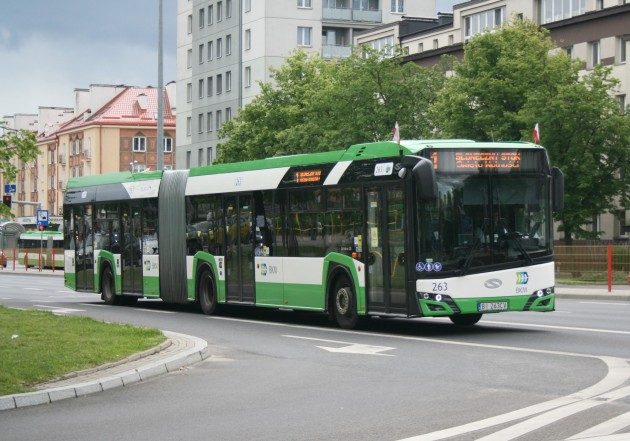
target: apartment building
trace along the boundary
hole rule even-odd
[[[109,85],[95,84],[87,88],[75,89],[74,94],[75,107],[71,108],[58,108],[58,118],[44,118],[51,108],[40,108],[39,114],[20,119],[19,129],[29,127],[38,134],[37,141],[40,151],[39,156],[31,163],[18,162],[17,191],[14,200],[40,203],[42,209],[47,209],[50,215],[62,215],[63,195],[68,179],[74,177],[122,171],[140,172],[147,169],[155,170],[157,162],[157,89],[150,87],[143,88],[120,85]],[[175,161],[175,114],[169,98],[175,94],[175,83],[170,83],[164,92],[164,164],[166,168],[173,168]],[[14,204],[12,212],[18,216],[35,215],[36,205]]]
[[[445,53],[461,58],[466,41],[478,33],[498,28],[512,17],[532,20],[549,30],[551,37],[559,48],[566,51],[572,57],[582,61],[584,73],[599,64],[611,67],[613,75],[621,82],[614,93],[622,108],[627,109],[630,92],[630,64],[627,57],[630,37],[630,0],[471,0],[454,6],[452,16],[441,23],[436,23],[431,27],[415,31],[401,32],[401,23],[388,25],[356,35],[354,43],[373,45],[375,41],[388,37],[394,38],[407,54],[405,59],[428,67],[436,64]],[[608,213],[601,214],[593,221],[593,231],[604,231],[602,238],[607,240],[626,239],[630,238],[630,210],[627,210],[624,218],[620,219]]]
[[[219,128],[237,114],[239,109],[260,93],[259,82],[270,81],[270,68],[280,66],[297,48],[316,53],[327,59],[350,56],[354,37],[357,32],[400,20],[402,16],[435,17],[435,1],[415,0],[178,0],[177,35],[177,93],[179,101],[177,105],[177,168],[186,168],[210,164],[216,159]]]

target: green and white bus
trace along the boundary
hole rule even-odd
[[[20,234],[17,244],[18,252],[18,263],[27,267],[31,267],[54,268],[63,269],[64,261],[64,242],[62,232],[56,231],[27,231]]]
[[[563,176],[559,169],[550,167],[545,148],[529,143],[483,143],[464,140],[425,140],[358,144],[343,150],[161,172],[121,173],[70,179],[64,200],[65,284],[71,289],[99,293],[107,304],[134,302],[139,298],[159,298],[168,303],[198,303],[203,313],[212,314],[219,303],[326,312],[345,328],[352,328],[362,316],[427,317],[448,316],[455,324],[472,325],[484,314],[505,311],[553,311],[555,305],[552,237],[552,211],[560,209],[563,202]]]

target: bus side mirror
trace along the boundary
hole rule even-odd
[[[415,179],[419,199],[423,201],[428,201],[437,199],[438,192],[437,191],[437,185],[433,163],[428,159],[424,158],[420,158],[413,168],[412,173]]]
[[[551,168],[552,186],[552,211],[555,213],[562,211],[564,207],[564,175],[562,171],[556,167]]]

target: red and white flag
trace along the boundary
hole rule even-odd
[[[397,142],[399,145],[400,143],[400,131],[398,122],[396,122],[394,127],[392,130],[392,134],[393,138],[392,141]]]
[[[532,132],[532,136],[535,143],[538,144],[540,143],[540,132],[539,125],[540,124],[536,123],[534,128]]]

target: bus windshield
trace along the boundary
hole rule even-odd
[[[482,268],[490,266],[510,266],[531,264],[535,258],[551,256],[551,244],[549,190],[549,180],[546,173],[529,170],[525,173],[518,173],[513,170],[509,173],[486,173],[474,168],[468,171],[436,171],[438,197],[435,202],[418,204],[418,244],[419,256],[417,268],[427,276],[436,276],[430,271],[440,271],[462,276],[468,272],[479,272]]]

